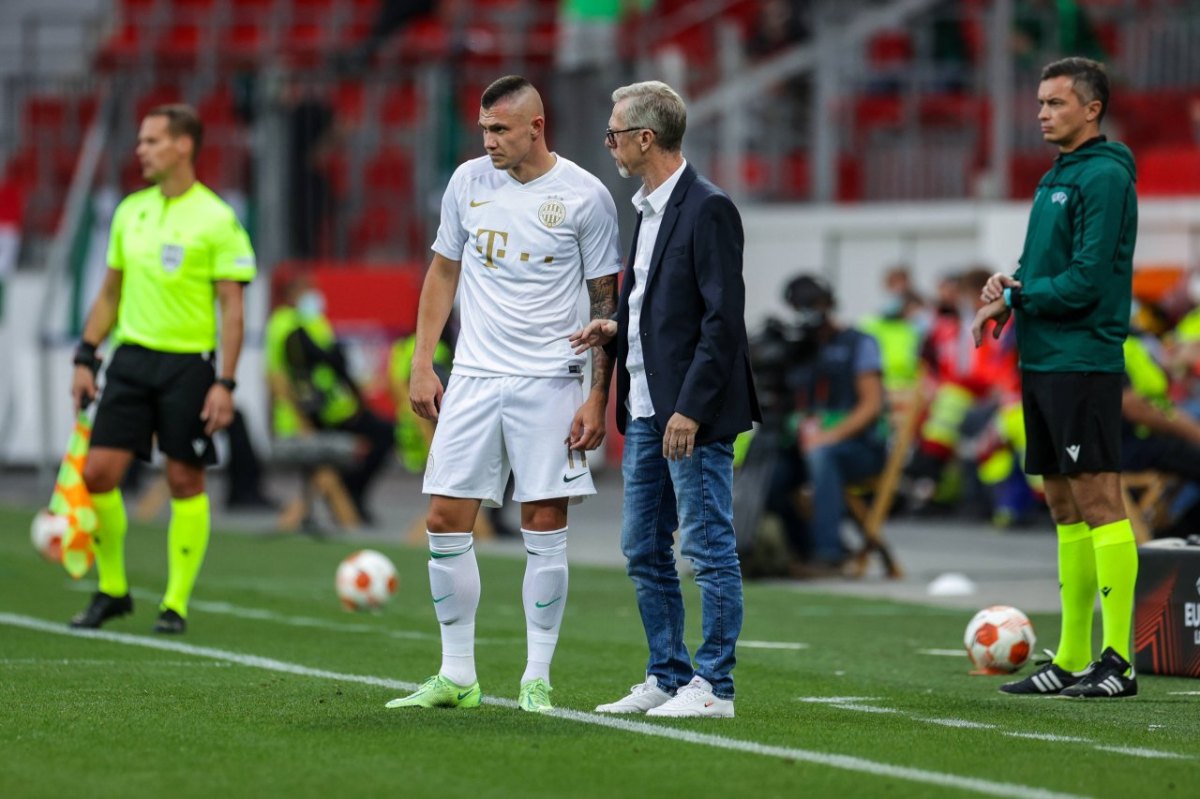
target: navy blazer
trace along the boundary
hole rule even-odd
[[[742,274],[744,236],[739,213],[730,198],[688,165],[684,169],[667,203],[650,263],[640,319],[640,332],[647,379],[657,422],[662,430],[675,411],[700,422],[695,444],[699,445],[729,438],[749,429],[761,417],[750,366],[744,316],[745,288]],[[616,344],[617,368],[616,418],[619,430],[625,433],[630,377],[626,364],[628,352],[629,300],[635,279],[633,266],[639,231],[635,233],[620,295]]]

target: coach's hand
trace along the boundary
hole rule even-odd
[[[1011,310],[1005,303],[1003,297],[993,301],[981,308],[977,313],[972,324],[972,334],[976,348],[982,345],[987,320],[996,320],[992,332],[993,339],[999,339],[1006,324],[1011,316]]]
[[[205,422],[205,434],[211,436],[217,431],[227,427],[233,422],[234,408],[232,394],[227,387],[215,382],[208,391],[201,414],[201,420]]]
[[[669,420],[663,435],[663,455],[667,460],[674,461],[681,460],[686,457],[691,457],[694,450],[695,438],[700,423],[676,411]]]
[[[981,300],[986,303],[990,303],[1003,297],[1003,289],[1012,287],[1017,288],[1021,287],[1021,283],[1010,276],[1002,273],[995,273],[990,277],[981,293]]]
[[[95,398],[97,391],[95,373],[88,367],[81,365],[75,365],[71,389],[76,414],[87,407]]]
[[[444,390],[442,383],[430,365],[418,366],[414,362],[409,384],[410,405],[415,413],[422,418],[432,421],[437,421]]]
[[[572,422],[569,436],[566,443],[570,449],[578,451],[594,450],[603,443],[605,436],[605,420],[606,396],[598,391],[592,391],[585,402],[577,411]]]
[[[617,322],[609,319],[593,319],[583,328],[571,334],[567,339],[574,350],[575,354],[581,354],[593,347],[602,347],[610,342],[617,334]]]

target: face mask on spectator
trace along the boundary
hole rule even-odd
[[[310,290],[303,293],[298,300],[296,304],[296,310],[303,319],[308,320],[314,319],[322,315],[325,309],[325,297],[318,291]]]

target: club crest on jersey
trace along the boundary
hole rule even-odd
[[[562,224],[566,217],[566,207],[559,199],[549,199],[542,203],[538,210],[538,215],[541,222],[548,228],[552,228]]]
[[[1067,193],[1062,191],[1056,191],[1051,197],[1051,202],[1055,204],[1065,205],[1067,201],[1068,197]]]
[[[164,244],[161,249],[160,258],[163,269],[169,273],[177,270],[182,264],[184,260],[184,249],[181,245],[171,244]]]

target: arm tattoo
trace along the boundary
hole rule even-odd
[[[590,319],[610,319],[615,312],[617,305],[617,275],[613,274],[586,281],[590,304]],[[603,348],[593,347],[591,351],[593,360],[592,388],[601,390],[607,396],[612,370],[612,361]]]

